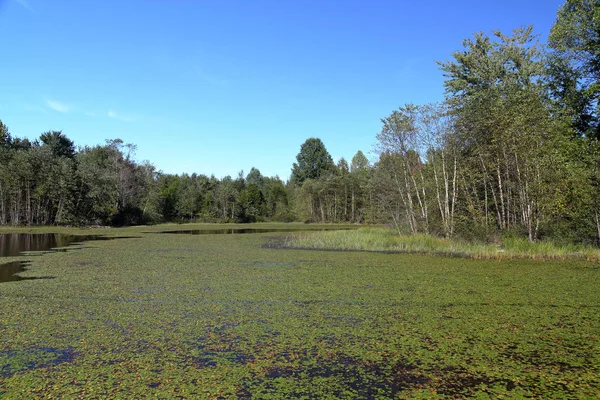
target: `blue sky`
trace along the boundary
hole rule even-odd
[[[139,0],[0,0],[0,118],[15,136],[33,139],[48,130],[61,130],[78,145],[96,145],[115,138],[138,145],[137,160],[149,160],[160,170],[170,173],[196,172],[220,177],[256,167],[265,175],[286,179],[302,143],[309,137],[320,137],[336,161],[343,156],[349,161],[358,149],[369,155],[381,127],[380,120],[405,103],[420,104],[443,100],[443,75],[434,62],[450,60],[452,52],[462,49],[461,41],[479,31],[501,30],[506,33],[519,26],[532,24],[544,43],[563,0],[448,1],[378,0],[244,0]]]

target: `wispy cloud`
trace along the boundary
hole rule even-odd
[[[30,5],[28,0],[15,0],[15,2],[19,4],[23,7],[30,11],[34,11],[34,10],[31,5]]]
[[[113,110],[109,110],[107,115],[111,118],[121,121],[126,122],[133,122],[137,119],[134,116],[122,114]]]
[[[95,117],[98,115],[94,112],[88,111],[84,113],[87,116],[91,117]]]
[[[68,105],[64,103],[58,102],[60,101],[50,100],[46,100],[46,105],[50,108],[58,112],[65,113],[70,111],[71,107]]]

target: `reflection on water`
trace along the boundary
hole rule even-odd
[[[17,234],[0,234],[0,257],[12,257],[17,256],[24,252],[35,251],[47,251],[58,248],[64,248],[74,244],[86,241],[101,240],[107,240],[118,239],[115,237],[106,237],[95,235],[82,235],[78,236],[74,235],[56,234],[52,233],[38,234],[19,233]],[[28,262],[18,261],[5,264],[0,264],[0,283],[5,282],[36,279],[48,279],[31,277],[25,278],[15,275],[25,270]]]
[[[50,233],[40,234],[35,234],[19,233],[17,234],[0,234],[0,257],[19,256],[22,252],[31,251],[45,251],[60,247],[67,247],[75,243],[97,240],[110,240],[116,238],[93,235],[80,235],[80,236]]]

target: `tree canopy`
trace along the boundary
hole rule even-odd
[[[331,156],[326,149],[325,146],[321,140],[317,138],[308,138],[301,146],[300,151],[296,157],[297,163],[293,163],[291,181],[299,186],[307,179],[317,179],[326,173],[332,171],[334,164]]]
[[[553,51],[549,60],[549,76],[550,88],[556,99],[567,108],[574,126],[581,134],[600,139],[598,100],[600,99],[600,0],[569,0],[559,9],[557,19],[551,30],[548,40],[550,47]]]

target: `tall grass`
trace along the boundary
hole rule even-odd
[[[547,260],[584,259],[589,261],[600,262],[600,249],[589,246],[577,245],[561,245],[548,241],[529,242],[527,239],[513,236],[504,238],[500,244],[476,243],[458,239],[448,239],[424,234],[406,235],[399,235],[391,229],[379,228],[362,228],[357,230],[341,231],[328,231],[297,234],[284,239],[283,247],[340,250],[383,251],[395,252],[420,253],[468,257],[480,259],[501,259],[524,258]]]

